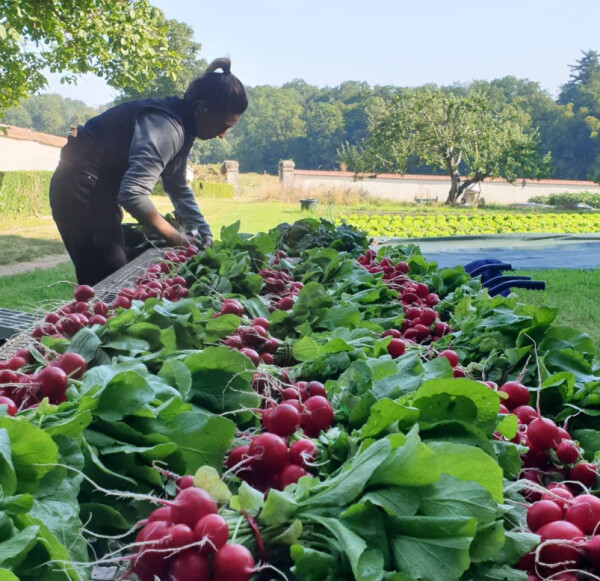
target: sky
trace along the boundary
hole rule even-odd
[[[371,85],[417,86],[429,83],[440,85],[469,82],[476,79],[491,80],[509,75],[536,81],[554,97],[569,78],[569,65],[580,59],[582,50],[600,50],[600,0],[427,0],[150,0],[151,4],[161,9],[168,18],[185,22],[195,30],[195,41],[202,43],[201,56],[208,60],[228,54],[232,61],[232,71],[245,85],[281,85],[294,79],[301,79],[318,86],[336,86],[345,81],[365,81]],[[115,94],[101,79],[86,74],[76,86],[59,84],[57,74],[52,76],[47,92],[53,92],[97,106],[111,101]]]

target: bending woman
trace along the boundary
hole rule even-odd
[[[244,86],[230,71],[231,63],[228,58],[214,60],[204,74],[191,82],[183,98],[175,96],[159,99],[135,100],[115,106],[86,122],[61,150],[60,161],[50,183],[50,203],[53,216],[63,241],[74,264],[78,283],[95,285],[127,263],[122,226],[123,208],[147,229],[163,238],[173,246],[195,244],[212,245],[212,233],[186,181],[187,159],[195,138],[206,140],[224,136],[237,122],[248,104]],[[160,177],[176,213],[187,231],[198,230],[198,238],[182,234],[167,222],[156,209],[149,197]]]

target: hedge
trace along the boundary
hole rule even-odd
[[[225,199],[234,197],[234,189],[233,185],[224,183],[207,182],[198,180],[194,180],[191,184],[192,190],[197,197],[202,198],[210,198]],[[160,180],[156,186],[153,192],[156,195],[166,195]]]
[[[579,203],[583,203],[595,208],[600,208],[600,194],[587,191],[582,191],[584,192],[572,193],[565,192],[563,193],[552,194],[545,196],[537,196],[529,198],[529,202],[546,204],[557,207],[570,208],[574,207]]]
[[[24,217],[44,215],[50,215],[51,211],[49,203],[49,186],[53,171],[6,171],[0,173],[0,216],[5,218]],[[234,189],[231,184],[195,181],[192,184],[192,189],[198,198],[218,198],[222,199],[234,197]],[[156,186],[154,193],[160,195],[165,195],[161,181]]]
[[[0,173],[0,215],[4,217],[21,217],[41,215],[47,215],[51,213],[49,202],[49,188],[52,171],[8,171]]]

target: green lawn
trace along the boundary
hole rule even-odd
[[[523,302],[539,306],[548,306],[560,308],[557,320],[558,324],[574,327],[588,333],[600,351],[600,302],[597,294],[600,287],[600,269],[586,270],[557,269],[537,270],[517,271],[513,274],[521,274],[530,276],[535,280],[546,280],[546,291],[539,291],[516,289],[516,294]]]
[[[75,272],[71,262],[67,262],[50,269],[38,269],[34,271],[14,276],[0,277],[0,307],[31,312],[52,310],[61,303],[72,300],[73,296],[75,280]]]

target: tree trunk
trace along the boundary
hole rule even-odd
[[[460,177],[459,172],[455,171],[450,173],[451,185],[448,197],[445,202],[446,205],[452,205],[456,202],[457,198],[461,192],[460,187]]]

